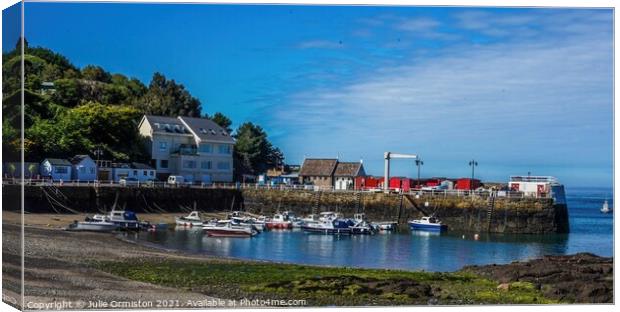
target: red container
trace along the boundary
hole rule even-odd
[[[481,186],[480,180],[476,179],[466,178],[460,178],[456,180],[455,189],[460,190],[474,190]]]

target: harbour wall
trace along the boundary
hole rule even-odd
[[[130,209],[139,213],[160,212],[182,212],[194,209],[207,212],[238,210],[267,215],[288,210],[303,215],[325,211],[337,211],[351,218],[354,213],[363,212],[372,221],[395,221],[405,228],[407,220],[433,214],[452,230],[501,233],[565,233],[569,231],[568,213],[566,205],[554,205],[553,200],[546,198],[496,198],[492,200],[477,196],[458,197],[454,196],[423,196],[361,192],[318,192],[307,190],[253,189],[211,189],[165,188],[77,187],[72,186],[54,187],[26,186],[24,206],[28,213],[47,212],[99,212],[109,210],[114,206],[118,209]],[[3,185],[3,210],[19,210],[20,189],[18,185]]]

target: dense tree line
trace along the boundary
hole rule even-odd
[[[103,150],[103,158],[121,161],[147,161],[149,156],[142,138],[138,135],[137,124],[143,114],[200,117],[202,105],[183,85],[156,72],[147,86],[137,79],[116,73],[110,73],[100,66],[89,65],[80,69],[72,64],[66,57],[44,47],[30,47],[26,42],[24,49],[25,86],[24,145],[26,161],[39,161],[47,157],[67,158],[77,154],[92,154],[95,149]],[[6,161],[19,159],[21,121],[20,116],[20,82],[21,48],[19,42],[15,50],[3,54],[2,74],[3,78],[3,146],[3,156]],[[271,145],[264,130],[259,126],[246,122],[233,133],[237,141],[235,148],[235,175],[260,173],[283,160],[282,153]],[[211,116],[202,116],[211,119],[232,134],[232,120],[219,112]],[[53,90],[47,90],[49,82],[53,83]]]

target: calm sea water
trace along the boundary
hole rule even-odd
[[[560,255],[581,252],[588,252],[603,256],[613,256],[613,214],[603,214],[599,211],[606,198],[613,208],[613,192],[611,188],[567,188],[567,200],[569,209],[571,234],[527,235],[504,235],[498,234],[488,235],[482,234],[479,240],[473,240],[473,233],[448,232],[441,235],[423,232],[417,233],[393,233],[370,236],[337,236],[310,234],[299,231],[266,231],[252,238],[218,238],[205,236],[201,231],[187,230],[164,231],[156,233],[141,233],[132,238],[144,243],[156,245],[160,247],[218,256],[304,264],[374,268],[389,268],[411,270],[444,271],[455,271],[466,265],[495,263],[500,264],[540,257],[551,254]]]

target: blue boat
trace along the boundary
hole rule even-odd
[[[427,231],[442,232],[447,230],[447,225],[442,225],[440,221],[434,217],[422,217],[421,219],[413,220],[409,221],[408,223],[411,230],[422,231]]]

